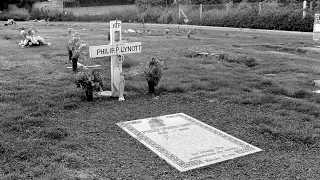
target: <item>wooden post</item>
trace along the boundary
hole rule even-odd
[[[145,27],[144,16],[143,19],[143,33],[145,33]]]
[[[227,12],[229,12],[229,3],[227,3],[226,6]]]
[[[179,3],[178,7],[179,15],[179,21],[181,17],[180,7],[181,8]]]
[[[76,72],[74,73],[78,72],[77,66],[78,60],[78,58],[72,58],[72,64],[73,72]]]
[[[313,1],[310,1],[310,8],[309,6],[310,10],[311,12],[313,8]]]
[[[259,11],[259,15],[263,14],[262,13],[262,2],[259,2],[258,6],[259,8],[258,7]]]
[[[68,49],[69,58],[69,62],[73,61],[72,60],[72,56],[73,56],[72,50]]]
[[[306,16],[306,15],[307,1],[305,0],[303,2],[303,18],[307,17]]]
[[[200,14],[200,22],[202,19],[202,4],[200,4],[200,10],[199,8]]]

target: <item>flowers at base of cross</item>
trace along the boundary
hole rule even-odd
[[[48,42],[47,42],[40,36],[36,36],[35,33],[38,32],[34,29],[25,29],[27,30],[22,30],[21,33],[20,33],[23,38],[19,44],[21,48],[22,47],[23,48],[27,46],[35,46],[46,45],[50,46],[52,44]]]
[[[88,101],[92,101],[93,99],[93,91],[102,91],[102,87],[103,83],[102,76],[100,73],[101,72],[87,70],[77,73],[75,77],[76,79],[75,84],[76,82],[77,87],[80,87],[85,90],[86,96]]]
[[[89,89],[91,87],[95,88],[93,89],[98,91],[102,90],[102,76],[100,72],[88,70],[87,70],[79,72],[75,76],[76,80],[75,82],[78,88],[79,87],[80,87],[85,90]]]

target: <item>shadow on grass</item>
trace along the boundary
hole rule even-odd
[[[53,141],[53,140],[60,141],[64,140],[65,139],[70,135],[66,129],[58,127],[59,128],[47,128],[40,131],[37,137],[40,138],[44,138],[42,139]]]

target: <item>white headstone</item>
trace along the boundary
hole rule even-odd
[[[315,14],[314,19],[315,17],[314,21],[313,34],[313,40],[318,41],[320,37],[320,14]]]
[[[212,164],[258,152],[262,150],[215,128],[210,126],[183,113],[177,113],[179,114],[174,114],[150,118],[117,123],[117,125],[128,133],[170,164],[181,172],[190,170]]]

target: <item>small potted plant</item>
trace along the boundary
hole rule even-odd
[[[80,40],[80,36],[78,32],[71,34],[71,32],[69,29],[70,38],[66,46],[66,47],[68,51],[69,57],[69,61],[73,61],[72,62],[73,71],[76,72],[78,71],[77,68],[78,59],[86,59],[84,55],[85,55],[85,52],[84,52],[87,47],[87,44],[86,44],[81,41]]]
[[[155,88],[158,84],[162,76],[162,66],[159,61],[158,61],[154,58],[153,57],[150,63],[149,61],[149,67],[145,69],[144,75],[148,83],[148,92],[151,94],[155,93]]]
[[[101,76],[100,72],[94,71],[90,71],[86,70],[88,71],[83,71],[76,74],[76,79],[75,84],[76,82],[77,87],[80,87],[85,90],[86,95],[86,99],[89,101],[92,101],[93,99],[93,91],[101,91],[102,89],[102,74]]]

